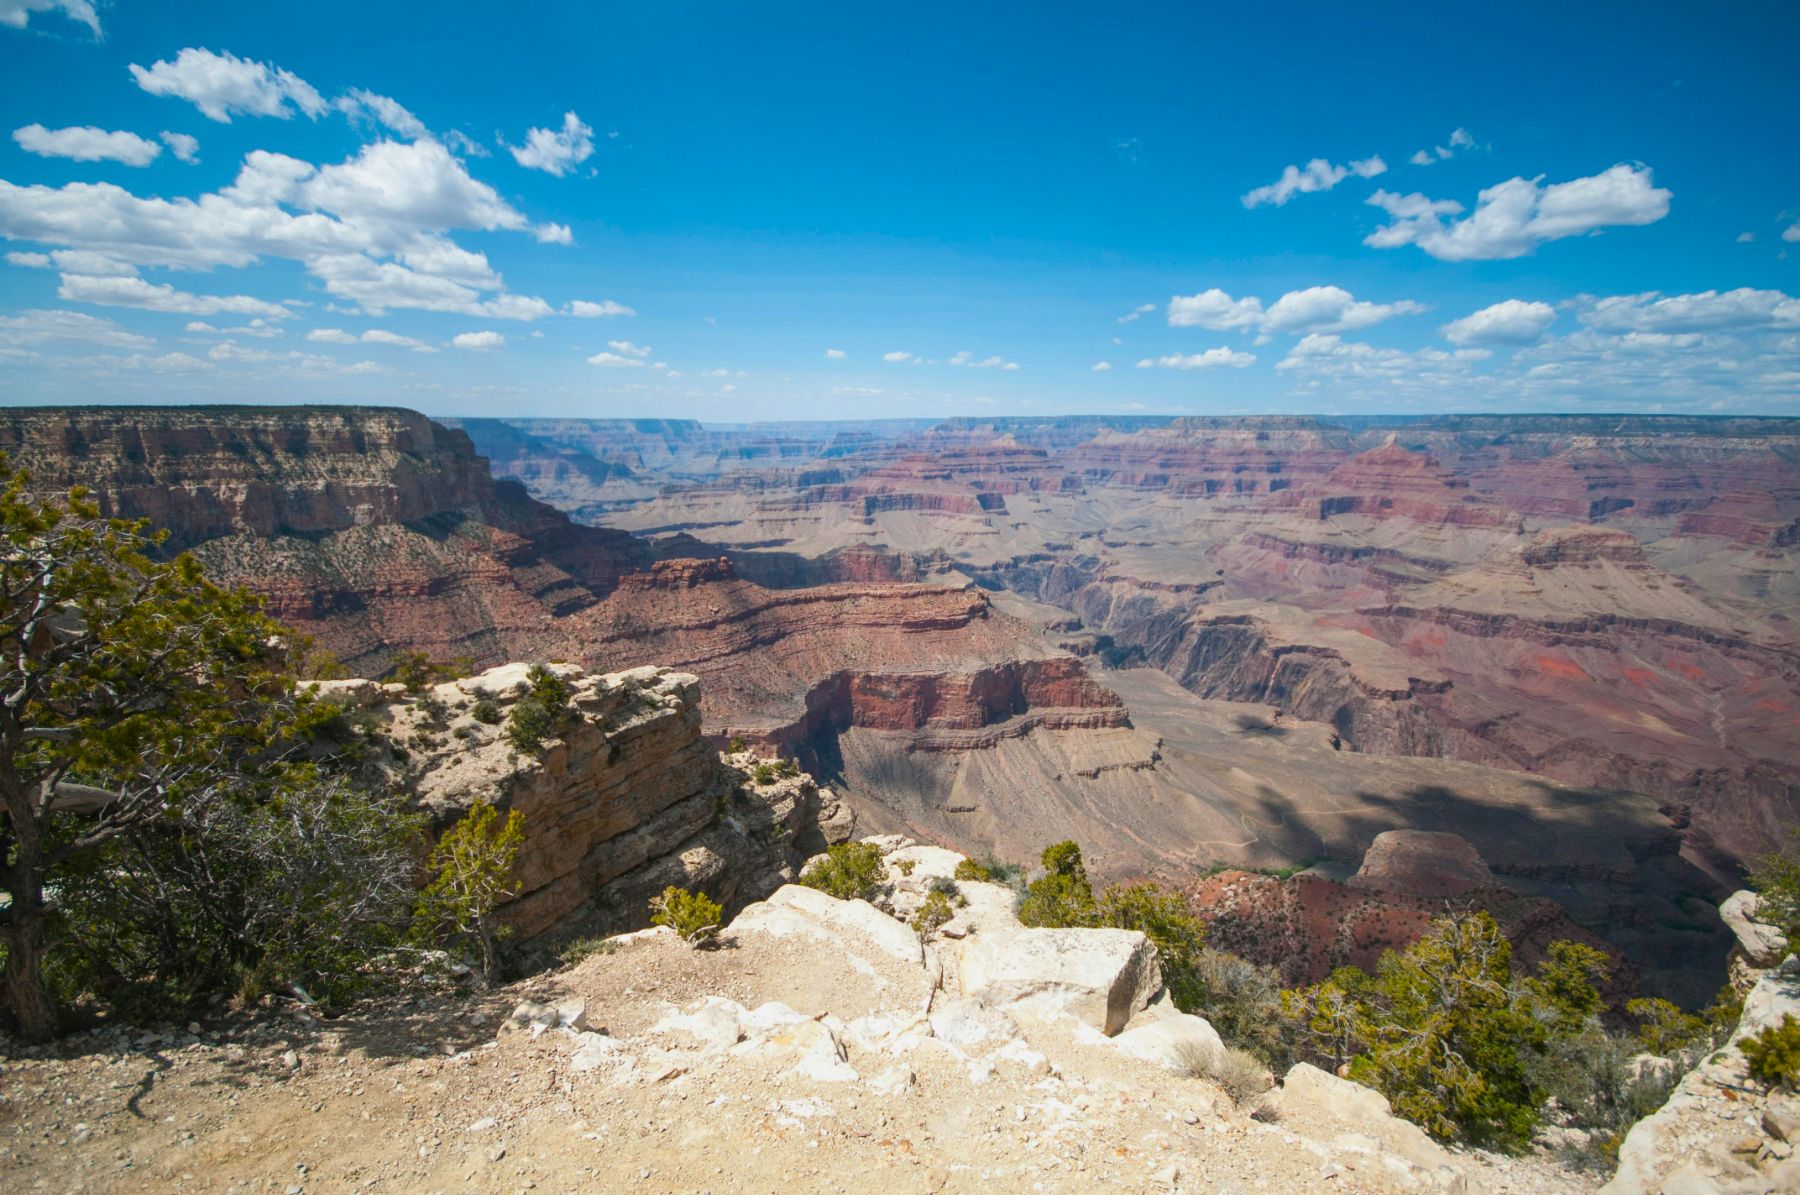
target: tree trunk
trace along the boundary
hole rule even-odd
[[[8,951],[0,982],[7,1002],[4,1011],[11,1016],[21,1037],[38,1043],[54,1038],[60,1026],[60,1014],[43,978],[42,965],[48,929],[44,895],[44,858],[43,827],[11,765],[11,754],[0,760],[0,794],[10,829],[12,865],[5,869],[5,881],[11,900],[0,936]]]
[[[16,901],[11,911],[12,923],[5,937],[7,955],[3,978],[7,1009],[15,1020],[19,1033],[26,1041],[47,1042],[55,1036],[60,1023],[58,1010],[44,981],[42,966],[45,932],[42,906],[22,909]]]
[[[492,988],[496,977],[497,963],[492,930],[486,918],[479,918],[477,924],[482,956],[483,988]]]

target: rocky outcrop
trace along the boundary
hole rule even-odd
[[[1785,1090],[1768,1091],[1751,1079],[1741,1046],[1745,1039],[1790,1017],[1800,1017],[1800,959],[1792,959],[1762,975],[1745,998],[1743,1014],[1726,1047],[1708,1054],[1700,1065],[1684,1077],[1664,1106],[1632,1127],[1619,1149],[1619,1168],[1601,1195],[1749,1195],[1800,1190],[1800,1100]]]
[[[1757,919],[1761,898],[1754,892],[1740,889],[1719,905],[1721,918],[1737,940],[1734,952],[1752,968],[1767,968],[1775,966],[1788,954],[1789,944],[1782,930]]]
[[[803,775],[757,783],[749,777],[751,756],[722,757],[701,734],[698,682],[693,676],[654,667],[591,675],[572,665],[550,665],[572,688],[569,718],[539,751],[521,753],[506,739],[505,720],[528,684],[526,665],[513,664],[414,693],[365,681],[321,683],[321,696],[345,705],[350,717],[396,747],[390,772],[441,830],[480,801],[522,813],[525,831],[514,894],[500,912],[525,938],[547,933],[595,912],[619,929],[647,923],[647,901],[669,884],[706,891],[730,908],[758,898],[786,880],[804,857],[847,835],[852,820],[832,795]]]

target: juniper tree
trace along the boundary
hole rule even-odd
[[[263,615],[257,598],[210,584],[192,555],[153,560],[159,540],[143,523],[101,517],[98,505],[79,488],[60,501],[32,495],[27,476],[0,461],[0,810],[0,850],[9,902],[0,912],[0,944],[5,950],[3,984],[7,1009],[24,1037],[41,1040],[54,1034],[60,1014],[43,976],[54,911],[45,890],[60,870],[77,864],[122,835],[167,816],[185,801],[241,782],[283,734],[293,714],[293,681],[279,626]]]

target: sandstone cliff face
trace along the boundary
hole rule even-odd
[[[788,881],[803,858],[848,835],[853,820],[832,795],[802,775],[759,786],[747,779],[748,756],[724,760],[701,734],[698,681],[690,675],[654,668],[593,675],[571,665],[552,666],[573,688],[572,717],[538,754],[521,755],[506,741],[503,724],[478,721],[474,704],[486,698],[505,716],[526,687],[527,667],[516,663],[410,695],[398,686],[362,681],[321,682],[319,689],[401,749],[393,774],[441,831],[481,800],[523,813],[525,830],[515,893],[501,917],[526,938],[553,931],[581,914],[598,914],[615,930],[647,925],[647,901],[670,884],[706,891],[732,909]]]

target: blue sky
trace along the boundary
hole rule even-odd
[[[239,4],[0,0],[0,394],[7,402],[385,401],[445,414],[668,415],[717,420],[1113,412],[1637,410],[1800,412],[1800,161],[1793,152],[1800,11],[1792,5],[1518,5],[1466,15],[1451,6],[1387,6],[1375,21],[1341,5],[1219,10],[1197,5],[524,4]]]

